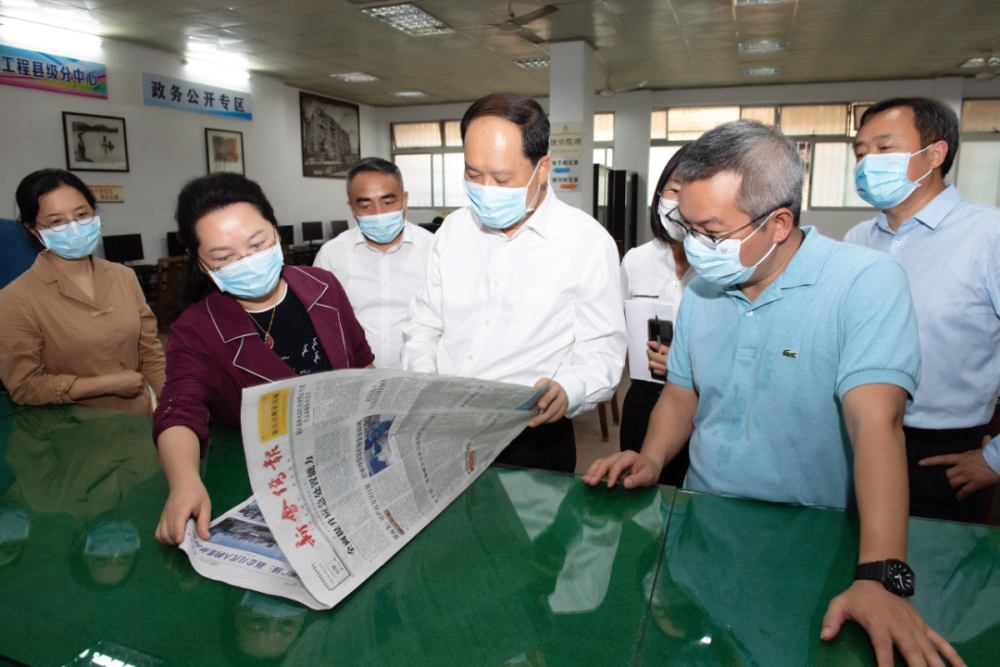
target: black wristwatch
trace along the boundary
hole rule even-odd
[[[880,581],[889,592],[901,597],[911,597],[914,593],[915,576],[912,570],[905,562],[894,559],[872,562],[858,565],[856,569],[855,580],[871,580]]]

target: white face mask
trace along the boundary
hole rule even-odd
[[[661,196],[658,205],[658,213],[661,223],[669,237],[678,242],[683,243],[686,235],[684,231],[678,226],[667,218],[668,214],[678,207],[679,202],[665,198]]]

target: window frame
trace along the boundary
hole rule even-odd
[[[462,207],[446,206],[437,206],[433,205],[435,194],[436,179],[434,167],[434,155],[441,155],[451,153],[462,153],[464,150],[463,146],[446,146],[446,139],[445,124],[451,122],[461,122],[461,119],[451,119],[421,121],[410,121],[394,123],[390,123],[390,152],[393,164],[397,155],[429,155],[431,163],[430,174],[430,181],[431,205],[425,206],[408,206],[408,209],[418,211],[445,211],[452,212]],[[442,145],[433,147],[395,148],[395,126],[414,123],[438,123]],[[446,198],[447,192],[442,190]]]

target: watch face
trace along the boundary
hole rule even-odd
[[[894,593],[901,596],[907,597],[912,595],[914,591],[914,575],[911,569],[905,563],[895,560],[890,560],[887,565],[885,585]]]

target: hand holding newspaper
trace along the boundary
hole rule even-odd
[[[315,609],[331,609],[385,563],[460,494],[526,426],[546,389],[464,378],[446,377],[391,370],[342,370],[248,388],[243,392],[242,433],[253,497],[217,519],[211,526],[212,541],[198,539],[192,519],[180,547],[188,554],[196,571],[204,576],[261,592],[291,598]]]

